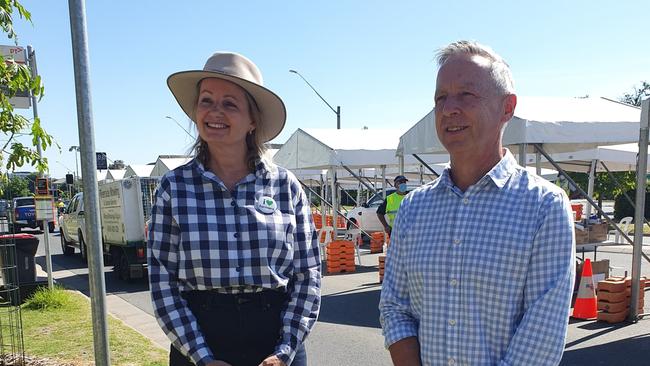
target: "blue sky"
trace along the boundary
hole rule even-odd
[[[96,151],[107,152],[109,160],[124,160],[127,165],[152,163],[159,154],[185,154],[193,141],[167,116],[171,116],[188,129],[191,125],[165,86],[167,76],[176,71],[201,68],[209,55],[218,50],[234,50],[252,59],[261,69],[267,86],[283,98],[289,113],[284,132],[272,142],[283,143],[298,128],[336,128],[336,116],[291,69],[297,69],[333,107],[340,105],[343,128],[397,128],[406,130],[432,109],[436,67],[433,59],[436,49],[457,39],[472,39],[491,46],[511,64],[519,96],[603,96],[615,99],[650,77],[650,49],[642,34],[650,8],[648,1],[454,1],[238,1],[132,1],[117,0],[86,2]],[[68,5],[66,1],[22,0],[23,5],[32,13],[33,26],[21,20],[16,20],[20,46],[32,45],[36,49],[39,72],[44,80],[46,94],[39,104],[39,114],[45,127],[62,148],[46,150],[52,176],[59,177],[75,169],[75,156],[67,148],[78,143],[77,122]]]

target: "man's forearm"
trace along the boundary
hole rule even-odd
[[[380,222],[385,229],[387,229],[389,226],[384,216],[384,215],[377,213],[377,216]]]
[[[389,348],[389,351],[391,355],[392,361],[395,366],[421,366],[419,350],[419,343],[417,337],[409,337],[393,343]]]

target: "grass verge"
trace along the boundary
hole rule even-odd
[[[75,365],[94,365],[93,336],[90,303],[83,295],[60,288],[50,291],[46,289],[40,290],[22,306],[22,323],[25,353],[30,356],[41,357],[55,359]],[[133,329],[109,315],[108,322],[111,365],[141,365],[146,366],[167,365],[168,351],[159,347]]]

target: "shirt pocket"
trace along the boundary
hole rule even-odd
[[[279,258],[283,259],[288,257],[292,257],[293,253],[294,238],[295,218],[294,214],[284,213],[280,210],[276,210],[272,213],[268,214],[262,213],[253,208],[252,211],[258,227],[258,232],[259,246],[266,249],[269,258]]]

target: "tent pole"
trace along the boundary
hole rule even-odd
[[[382,190],[383,198],[386,199],[386,167],[387,166],[383,165],[379,168],[381,169],[382,183]]]
[[[595,173],[598,159],[592,159],[590,166],[588,182],[588,188],[587,193],[589,197],[593,199],[594,193]],[[591,216],[591,205],[586,206],[586,216],[588,220]]]
[[[621,228],[617,226],[615,222],[599,207],[575,181],[567,174],[565,170],[560,167],[558,163],[553,160],[543,149],[540,144],[533,144],[541,153],[554,168],[566,178],[570,185],[573,185],[578,192],[597,210],[599,214],[603,216],[609,224],[613,226],[626,239],[630,245],[634,245],[634,242],[623,232]],[[650,258],[645,253],[641,252],[641,255],[650,263]]]
[[[632,263],[631,305],[628,320],[634,322],[638,320],[638,305],[640,286],[641,259],[643,240],[643,232],[647,179],[647,158],[649,137],[650,111],[650,99],[644,99],[641,104],[642,108],[640,122],[639,151],[637,167],[636,202],[637,202],[634,220],[634,245]]]
[[[334,238],[338,238],[338,227],[337,223],[338,213],[338,201],[336,185],[336,168],[333,166],[330,167],[331,177],[331,201],[333,210],[332,215],[332,223],[334,230]]]
[[[541,170],[542,172],[541,165],[541,155],[539,151],[536,151],[535,155],[536,161],[536,174],[540,176],[541,176]]]
[[[404,157],[405,156],[401,155],[399,156],[398,156],[399,174],[400,175],[404,175],[405,170],[404,163]]]
[[[364,182],[362,178],[358,175],[354,173],[351,169],[344,165],[341,166],[347,171],[362,184],[369,190],[373,192],[375,194],[377,193],[375,189],[372,188],[372,186]]]
[[[518,145],[519,149],[519,165],[523,167],[526,167],[527,162],[526,161],[526,156],[527,144],[525,143],[523,143]]]
[[[430,167],[427,163],[416,154],[412,154],[413,157],[415,158],[424,166],[430,171],[437,177],[438,177],[438,175],[434,170],[434,169]]]

